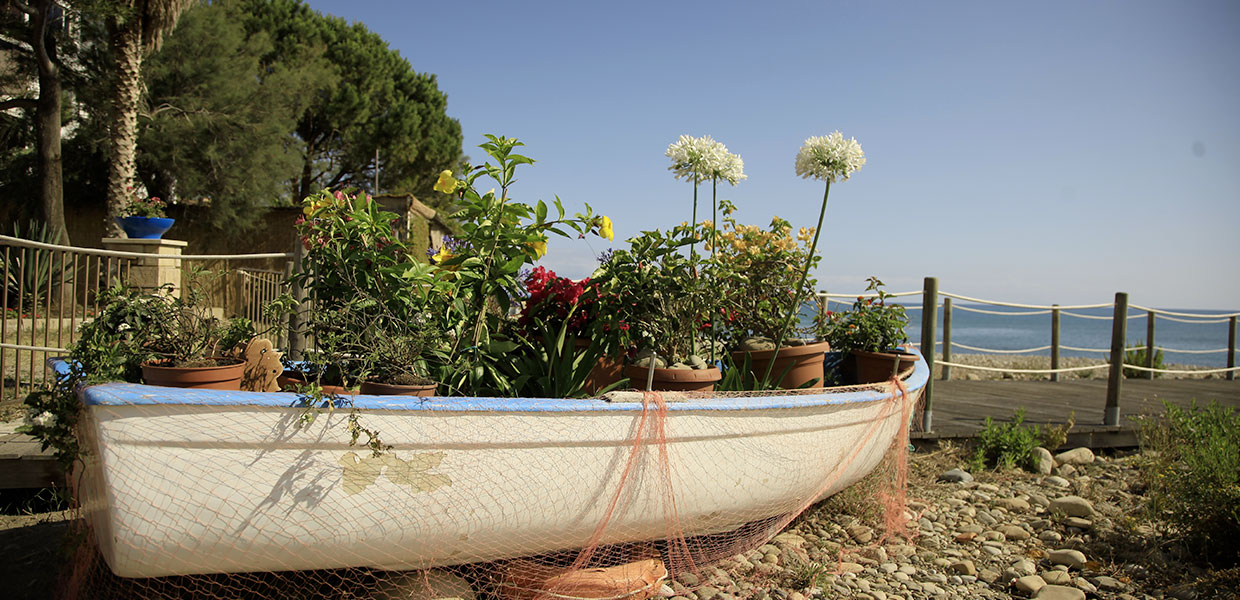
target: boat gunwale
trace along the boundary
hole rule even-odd
[[[578,412],[637,412],[644,406],[639,402],[612,402],[602,398],[571,399],[541,398],[450,397],[376,396],[375,395],[348,395],[343,406],[364,410],[424,411],[437,412],[540,412],[555,413]],[[85,406],[169,406],[303,408],[298,394],[291,392],[260,392],[173,388],[120,382],[83,387],[78,395]],[[890,398],[890,392],[882,389],[883,384],[871,384],[875,389],[863,389],[844,392],[831,392],[832,388],[823,388],[822,393],[781,395],[689,398],[666,403],[669,411],[742,411],[787,409],[874,402]],[[925,386],[929,378],[929,369],[923,360],[917,360],[912,373],[904,382],[909,392],[914,392]],[[49,367],[59,374],[67,374],[68,366],[63,357],[47,360]]]

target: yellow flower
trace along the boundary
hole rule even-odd
[[[601,217],[601,223],[599,229],[599,236],[610,241],[614,241],[614,236],[613,225],[611,219],[605,215]]]
[[[440,248],[432,258],[433,264],[440,264],[452,258],[452,254],[446,245]]]
[[[541,240],[527,244],[534,253],[536,260],[541,258],[547,254],[547,244],[546,240]]]
[[[455,191],[457,187],[457,180],[454,178],[451,170],[443,170],[439,175],[439,177],[433,188],[436,191],[444,193],[451,193]]]

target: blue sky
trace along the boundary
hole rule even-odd
[[[776,214],[801,227],[814,225],[823,184],[795,177],[794,157],[805,138],[838,130],[862,143],[868,162],[851,180],[833,187],[826,218],[819,286],[833,292],[859,292],[868,275],[878,275],[893,292],[920,289],[923,276],[939,276],[941,290],[1009,302],[1074,304],[1110,301],[1117,290],[1129,292],[1132,303],[1173,308],[1240,308],[1237,241],[1240,207],[1240,2],[996,2],[499,2],[443,3],[310,0],[313,9],[368,25],[421,71],[434,73],[448,97],[448,113],[463,124],[466,155],[480,160],[484,132],[518,137],[538,163],[521,174],[513,194],[526,202],[559,196],[572,211],[586,202],[615,221],[617,240],[690,218],[692,187],[672,178],[664,152],[681,134],[710,135],[744,158],[748,179],[719,193],[737,204],[742,222],[764,225]],[[609,243],[596,238],[586,241],[553,239],[544,264],[567,276],[586,276]],[[699,192],[709,206],[709,186]]]

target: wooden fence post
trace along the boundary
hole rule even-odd
[[[1147,314],[1146,366],[1146,368],[1153,369],[1155,364],[1155,312],[1151,309]],[[1154,371],[1148,371],[1144,373],[1146,379],[1152,380],[1155,376]]]
[[[943,301],[943,349],[942,353],[944,362],[951,362],[951,338],[952,316],[952,299],[946,296]],[[949,365],[942,366],[942,380],[947,382],[950,378],[951,368]]]
[[[1051,330],[1050,369],[1055,370],[1060,368],[1060,307],[1056,304],[1052,305],[1051,320]],[[1058,372],[1052,372],[1050,375],[1050,382],[1058,382],[1060,378]]]
[[[1237,317],[1232,315],[1229,319],[1228,350],[1227,368],[1234,369],[1235,365],[1237,327]],[[1226,376],[1228,380],[1235,380],[1236,371],[1228,371]]]
[[[935,343],[937,326],[937,278],[927,276],[924,280],[921,343],[921,351],[929,369],[929,375],[923,391],[923,410],[922,429],[926,432],[932,431],[934,365],[936,349]]]
[[[1123,367],[1128,306],[1128,294],[1124,292],[1116,292],[1113,319],[1111,355],[1104,418],[1104,426],[1118,426],[1120,415],[1120,394],[1123,377]]]

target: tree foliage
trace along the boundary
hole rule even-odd
[[[239,3],[228,1],[202,5],[187,12],[162,49],[150,56],[143,68],[148,90],[139,142],[139,167],[150,193],[166,198],[175,197],[183,200],[210,199],[210,223],[218,228],[236,231],[254,223],[253,213],[287,195],[286,182],[300,173],[302,145],[294,134],[298,119],[316,93],[334,84],[335,78],[328,66],[312,52],[297,64],[263,62],[274,51],[270,37],[264,30],[246,34]]]
[[[298,122],[296,133],[305,145],[301,174],[293,184],[294,195],[300,199],[321,188],[353,187],[375,192],[373,182],[378,152],[379,188],[383,193],[411,193],[422,198],[439,198],[431,192],[436,175],[443,169],[456,167],[460,160],[462,139],[459,122],[446,115],[446,96],[438,89],[435,75],[415,72],[410,64],[377,35],[359,23],[350,24],[339,18],[321,15],[298,0],[245,0],[248,31],[268,31],[276,44],[266,63],[272,64],[302,60],[320,48],[338,79],[337,84],[316,94]]]

